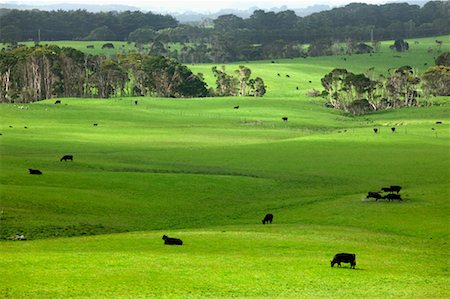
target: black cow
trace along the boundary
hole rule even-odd
[[[334,256],[333,260],[330,261],[331,267],[335,266],[334,265],[334,264],[338,264],[339,268],[341,265],[341,263],[350,263],[351,268],[355,269],[356,263],[356,256],[355,254],[345,253],[339,253]]]
[[[235,106],[232,108],[236,109],[239,109],[239,105]]]
[[[391,130],[394,134],[396,130],[396,128],[394,127],[392,127]]]
[[[271,213],[268,214],[267,213],[262,221],[262,224],[270,223],[271,224],[273,220],[273,214],[269,214]]]
[[[436,121],[436,124],[442,124],[442,121]]]
[[[381,191],[388,192],[392,192],[390,193],[396,192],[398,194],[400,192],[401,188],[401,186],[389,186],[391,187],[386,187],[380,188],[383,190]]]
[[[299,87],[297,85],[296,90],[299,90]]]
[[[312,81],[310,80],[307,82],[312,83]]]
[[[402,201],[402,199],[400,195],[401,194],[396,194],[390,193],[388,194],[382,198],[387,199],[390,201],[397,200]]]
[[[98,126],[98,124],[96,123],[94,123],[93,126]]]
[[[182,245],[183,243],[181,239],[173,238],[171,238],[165,235],[163,235],[162,239],[164,240],[164,244],[167,245]]]
[[[135,105],[138,105],[138,101],[136,101],[138,100],[134,101]]]
[[[378,193],[380,192],[370,192],[369,190],[367,197],[366,195],[367,200],[369,198],[375,198],[377,202],[378,200],[379,199],[383,199],[383,196]]]
[[[378,133],[378,128],[373,128],[374,133]]]
[[[65,155],[59,160],[61,161],[65,160],[63,161],[69,161],[67,160],[73,161],[73,155]]]
[[[42,175],[42,172],[40,170],[34,169],[27,169],[29,170],[29,174],[34,175]]]
[[[56,100],[54,104],[61,104],[61,101],[60,100]]]
[[[288,74],[285,75],[287,76],[285,77],[290,78],[290,75]]]
[[[400,186],[392,186],[391,184],[390,188],[391,192],[396,192],[398,194],[400,191],[402,187]]]
[[[280,73],[277,73],[277,76],[280,76]]]
[[[102,49],[106,49],[104,48],[110,49],[114,49],[114,45],[111,43],[106,43],[102,45]]]
[[[288,117],[282,117],[283,122],[284,121],[288,121]]]

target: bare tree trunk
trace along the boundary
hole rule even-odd
[[[51,64],[48,58],[44,57],[43,58],[43,66],[44,64],[43,70],[44,74],[43,75],[43,82],[45,95],[45,99],[49,99],[52,98],[52,79]]]

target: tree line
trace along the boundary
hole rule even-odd
[[[215,68],[217,88],[208,88],[201,74],[193,74],[187,67],[172,59],[162,56],[145,55],[135,52],[120,54],[113,58],[109,58],[99,55],[89,55],[72,48],[61,48],[55,45],[37,45],[33,47],[22,46],[0,51],[0,102],[30,102],[53,98],[66,97],[93,97],[106,98],[118,96],[154,96],[178,98],[216,96],[263,96],[265,92],[264,81],[260,78],[250,78],[251,70],[243,65],[235,73],[237,77],[226,73],[224,67],[220,71]]]
[[[44,40],[48,41],[55,40],[78,40],[89,39],[100,40],[127,40],[131,32],[139,28],[150,27],[156,30],[167,28],[175,27],[179,25],[178,21],[171,16],[165,15],[155,14],[151,12],[144,13],[139,11],[113,12],[106,12],[92,13],[85,10],[64,11],[64,10],[51,11],[31,10],[9,10],[8,12],[0,16],[1,20],[0,25],[0,40],[4,42],[13,42],[33,40],[35,41]],[[95,35],[95,30],[100,31],[100,35]]]
[[[363,114],[384,109],[417,106],[421,105],[420,98],[425,96],[450,96],[450,52],[444,52],[436,58],[436,65],[429,68],[420,75],[416,70],[409,66],[404,66],[390,70],[387,76],[382,75],[378,77],[373,76],[373,69],[369,69],[365,74],[355,74],[345,69],[336,68],[322,78],[321,81],[324,90],[321,95],[328,99],[327,105],[334,108],[343,110],[353,114]]]
[[[405,3],[393,3],[378,5],[355,3],[299,18],[291,9],[275,13],[256,9],[250,17],[243,18],[230,14],[220,16],[213,21],[213,26],[207,27],[180,24],[172,17],[140,12],[104,13],[89,13],[83,10],[73,11],[58,11],[48,12],[35,10],[31,11],[12,10],[1,17],[0,28],[0,40],[9,41],[37,40],[39,28],[42,40],[125,40],[136,43],[138,47],[149,47],[154,52],[175,58],[184,63],[194,63],[209,62],[220,63],[237,61],[300,57],[312,54],[304,50],[303,43],[325,45],[349,40],[358,41],[397,39],[449,34],[450,30],[449,14],[450,8],[450,1],[430,1],[422,7]],[[168,43],[183,43],[182,48],[178,50],[168,49]]]

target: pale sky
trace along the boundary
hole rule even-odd
[[[303,0],[184,0],[97,0],[27,0],[0,0],[0,3],[11,3],[32,5],[45,4],[54,4],[67,3],[100,5],[103,4],[120,4],[138,7],[144,9],[149,9],[157,11],[164,11],[177,12],[184,11],[215,12],[223,8],[247,9],[256,6],[263,9],[278,7],[285,5],[289,8],[299,8],[311,6],[317,4],[327,4],[333,6],[339,6],[354,2],[361,2],[373,4],[378,4],[388,2],[381,0],[365,0],[361,1],[355,0],[321,0],[317,1]]]

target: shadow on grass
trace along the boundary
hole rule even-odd
[[[364,271],[367,269],[361,268],[357,268],[353,269],[348,266],[346,267],[333,267],[331,268],[345,270],[360,271]]]

